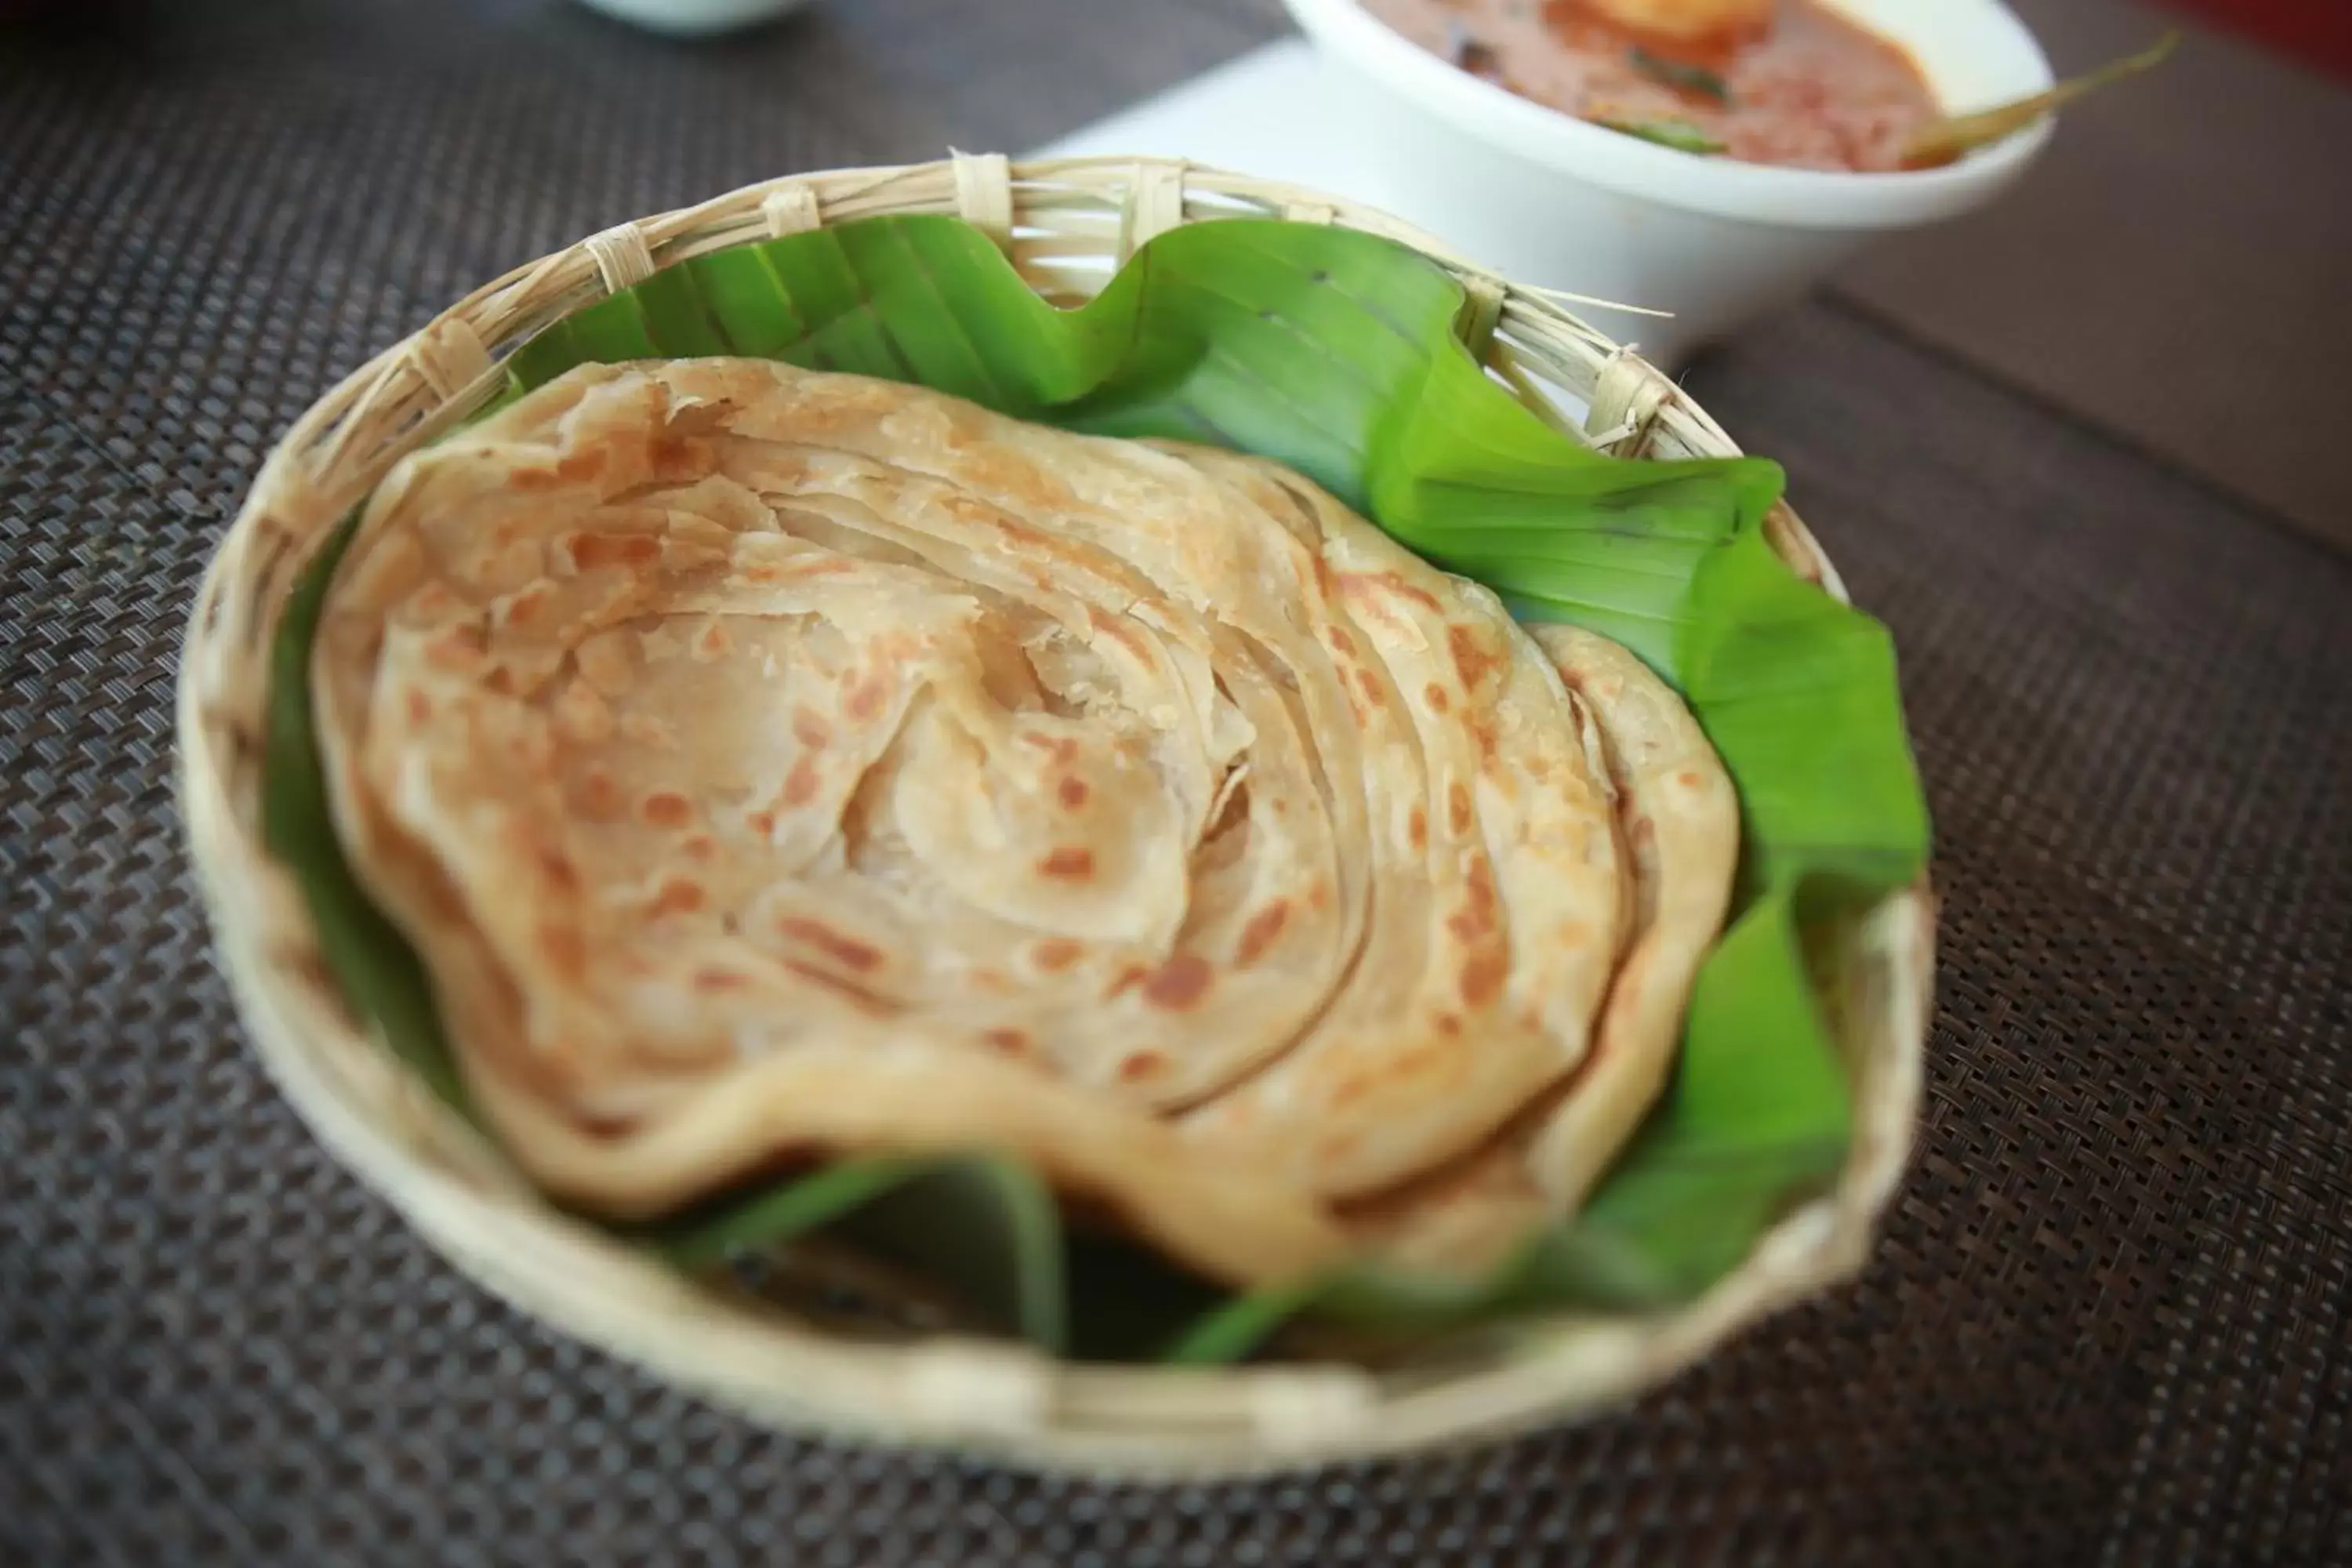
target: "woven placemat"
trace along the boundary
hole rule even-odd
[[[759,1432],[510,1313],[455,1276],[320,1152],[259,1075],[210,966],[170,804],[169,693],[178,629],[205,557],[273,435],[339,374],[485,276],[608,223],[789,170],[1034,142],[1263,36],[1265,7],[1122,0],[841,0],[732,49],[674,50],[551,4],[320,2],[117,14],[111,41],[0,34],[0,861],[11,894],[0,925],[0,1563],[1087,1564],[1549,1564],[1566,1562],[2245,1563],[2352,1560],[2352,565],[1826,306],[1800,310],[1698,369],[1694,390],[1744,441],[1789,463],[1798,499],[1860,597],[1895,626],[1937,825],[1946,925],[1923,1152],[1875,1265],[1855,1289],[1775,1323],[1619,1419],[1473,1453],[1250,1486],[1155,1489],[1061,1482]]]

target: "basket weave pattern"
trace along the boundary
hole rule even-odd
[[[275,1079],[326,1142],[462,1268],[526,1310],[762,1419],[899,1440],[968,1446],[1040,1466],[1141,1474],[1234,1473],[1492,1435],[1591,1411],[1673,1374],[1742,1325],[1854,1272],[1903,1171],[1916,1109],[1931,967],[1932,905],[1924,887],[1890,895],[1866,919],[1837,1021],[1855,1081],[1856,1139],[1837,1187],[1781,1221],[1741,1268],[1685,1310],[1654,1321],[1533,1320],[1479,1363],[1374,1373],[1349,1367],[1266,1366],[1218,1371],[1066,1366],[1017,1347],[950,1339],[905,1346],[855,1342],[715,1298],[591,1227],[556,1215],[497,1152],[367,1038],[341,1003],[289,878],[261,847],[258,799],[270,644],[289,589],[333,526],[399,459],[485,405],[505,384],[497,359],[562,316],[690,256],[865,216],[958,214],[996,239],[1034,288],[1060,302],[1091,296],[1136,247],[1178,224],[1243,216],[1344,224],[1417,248],[1450,268],[1468,291],[1471,348],[1534,411],[1588,444],[1621,456],[1664,458],[1735,455],[1731,439],[1666,379],[1571,316],[1554,297],[1506,283],[1387,216],[1313,192],[1164,161],[1094,160],[1029,163],[961,155],[937,163],[794,176],[608,230],[486,285],[345,380],[303,416],[274,450],[210,569],[187,634],[178,696],[182,800],[220,952],[245,1020]],[[1766,522],[1772,544],[1798,573],[1843,599],[1843,584],[1795,515],[1783,505]],[[1545,390],[1567,393],[1588,411],[1577,426]]]

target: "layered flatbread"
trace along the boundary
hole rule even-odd
[[[358,874],[422,952],[470,1085],[520,1164],[564,1199],[624,1218],[663,1214],[780,1164],[847,1152],[991,1148],[1018,1155],[1196,1268],[1237,1284],[1291,1279],[1361,1242],[1345,1209],[1475,1155],[1568,1083],[1541,1166],[1562,1192],[1664,1071],[1647,1043],[1682,1003],[1701,899],[1671,920],[1664,804],[1654,847],[1626,832],[1620,795],[1664,802],[1639,739],[1663,687],[1599,638],[1538,645],[1484,589],[1435,571],[1307,481],[1260,458],[1049,430],[919,388],[752,360],[583,366],[403,464],[374,497],[327,599],[312,674],[331,802]],[[1713,768],[1670,723],[1670,753]]]

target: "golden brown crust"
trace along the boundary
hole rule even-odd
[[[1347,1217],[1356,1235],[1402,1261],[1445,1269],[1475,1268],[1494,1262],[1537,1225],[1574,1212],[1654,1103],[1668,1077],[1691,986],[1726,913],[1739,844],[1738,802],[1728,776],[1685,705],[1659,679],[1620,646],[1576,627],[1544,624],[1532,634],[1600,729],[1616,795],[1631,903],[1628,935],[1588,1057],[1575,1072],[1492,1142],[1467,1157],[1355,1207]]]
[[[719,359],[580,370],[404,465],[380,491],[329,598],[315,679],[337,816],[364,879],[423,950],[470,1075],[520,1163],[569,1198],[620,1215],[659,1213],[784,1154],[872,1148],[1009,1148],[1214,1274],[1251,1281],[1308,1269],[1345,1245],[1326,1203],[1391,1184],[1474,1147],[1582,1059],[1622,939],[1626,902],[1600,742],[1542,654],[1486,593],[1431,569],[1297,477],[1255,458],[1050,432],[919,388]]]

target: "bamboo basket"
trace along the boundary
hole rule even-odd
[[[923,165],[801,174],[607,230],[486,285],[342,382],[299,420],[273,451],[210,568],[186,634],[178,689],[181,801],[220,955],[244,1020],[270,1072],[320,1139],[461,1268],[520,1308],[765,1423],[892,1442],[959,1447],[1034,1468],[1161,1479],[1241,1474],[1490,1437],[1604,1409],[1672,1376],[1748,1323],[1855,1273],[1906,1165],[1916,1114],[1932,971],[1933,903],[1925,884],[1887,896],[1866,916],[1833,1013],[1855,1087],[1856,1138],[1835,1188],[1780,1221],[1737,1270],[1685,1309],[1651,1319],[1536,1318],[1475,1356],[1378,1372],[1339,1364],[1181,1369],[1065,1364],[1018,1346],[954,1338],[875,1344],[719,1297],[551,1207],[479,1136],[366,1036],[340,1000],[291,879],[263,849],[257,813],[270,643],[292,584],[336,522],[403,458],[484,405],[503,385],[498,359],[554,321],[673,261],[831,223],[885,214],[958,214],[996,238],[1038,292],[1063,303],[1089,297],[1136,247],[1171,226],[1239,216],[1347,225],[1412,246],[1451,269],[1469,292],[1472,350],[1537,413],[1594,447],[1634,458],[1729,456],[1738,447],[1670,381],[1567,312],[1556,296],[1507,283],[1384,214],[1309,191],[1172,162],[1095,159],[1030,163],[961,155]],[[1793,512],[1780,506],[1767,521],[1771,543],[1801,574],[1843,600],[1843,584]],[[1580,426],[1547,388],[1587,409]]]

